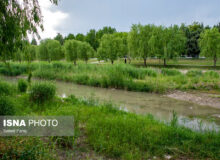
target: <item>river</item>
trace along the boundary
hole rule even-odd
[[[83,97],[87,98],[92,97],[98,99],[100,102],[105,101],[110,101],[117,106],[126,111],[134,112],[138,114],[150,114],[154,115],[156,119],[163,121],[168,122],[172,119],[173,111],[177,112],[178,118],[178,122],[182,125],[195,130],[202,130],[207,129],[220,131],[220,118],[213,115],[220,115],[220,109],[216,109],[208,106],[202,106],[190,102],[173,99],[161,94],[146,93],[140,92],[135,92],[113,89],[109,89],[93,87],[80,85],[59,81],[55,81],[57,89],[57,94],[62,97],[68,96],[72,94],[78,97]],[[18,78],[12,77],[0,77],[9,82],[15,83]],[[38,79],[34,81],[39,81]]]

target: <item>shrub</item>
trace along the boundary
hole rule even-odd
[[[206,73],[205,71],[205,76],[207,76],[213,78],[219,78],[220,77],[219,73],[218,73],[214,71],[207,71]]]
[[[10,115],[14,115],[15,113],[15,108],[13,103],[10,98],[9,98],[5,96],[0,96],[0,114],[1,116]]]
[[[161,68],[161,72],[163,75],[172,76],[181,75],[181,72],[175,69],[171,69],[163,68],[162,70]]]
[[[27,66],[23,65],[10,64],[10,69],[9,67],[4,65],[0,67],[0,73],[7,76],[16,76],[20,75],[24,73],[26,73],[27,69]]]
[[[144,71],[143,71],[145,75],[149,76],[150,77],[157,77],[158,73],[157,71],[151,68],[146,68],[148,69],[144,69]]]
[[[14,91],[14,87],[11,85],[5,82],[0,82],[0,96],[3,95],[12,95]]]
[[[46,101],[52,100],[54,98],[56,91],[56,87],[52,83],[46,82],[39,82],[41,83],[36,83],[31,87],[30,94],[30,100],[34,102],[35,103],[40,104],[45,102]]]
[[[203,75],[202,71],[198,70],[189,70],[186,75],[190,77],[202,76]]]
[[[27,81],[23,79],[19,79],[18,84],[18,90],[21,92],[26,92],[27,90],[28,85]]]

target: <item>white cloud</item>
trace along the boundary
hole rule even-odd
[[[39,4],[40,4],[43,17],[43,21],[44,29],[43,33],[41,30],[39,33],[41,37],[41,39],[50,38],[52,38],[56,36],[59,31],[56,28],[60,26],[68,17],[68,14],[60,11],[58,10],[52,10],[53,4],[51,4],[49,0],[39,0]]]

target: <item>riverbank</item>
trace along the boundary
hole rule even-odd
[[[214,131],[206,131],[196,132],[181,126],[178,123],[176,114],[173,114],[173,119],[169,122],[161,122],[157,120],[156,121],[152,115],[137,115],[133,113],[129,113],[115,108],[112,104],[108,103],[101,104],[93,99],[81,99],[74,96],[70,96],[66,98],[62,98],[56,97],[40,106],[33,103],[30,99],[29,94],[16,91],[17,87],[12,85],[10,89],[14,92],[4,92],[9,99],[16,105],[16,110],[15,115],[73,115],[75,119],[75,136],[71,138],[61,137],[61,141],[56,141],[52,138],[46,139],[36,138],[30,138],[26,137],[22,138],[10,137],[1,139],[0,156],[2,158],[9,156],[19,159],[56,159],[62,155],[64,157],[68,157],[68,159],[74,159],[75,147],[80,147],[80,153],[83,156],[89,155],[95,153],[95,157],[103,157],[103,159],[150,159],[154,158],[159,159],[219,159],[220,134]],[[60,151],[65,150],[65,153]],[[79,142],[84,140],[83,143]]]
[[[212,97],[217,94],[203,93],[197,91],[193,92],[187,92],[175,91],[170,93],[164,94],[137,92],[115,89],[111,89],[96,87],[82,85],[78,85],[71,82],[57,81],[52,81],[56,86],[57,90],[57,94],[61,97],[67,97],[73,94],[78,98],[95,99],[100,102],[110,102],[115,104],[121,109],[138,114],[146,115],[147,114],[151,114],[157,119],[161,121],[170,121],[172,118],[172,112],[175,111],[179,115],[178,119],[179,123],[185,126],[193,129],[198,130],[200,125],[200,121],[203,121],[204,128],[212,130],[213,129],[220,130],[220,120],[219,116],[220,114],[220,110],[214,107],[219,103],[219,97]],[[0,79],[4,80],[13,84],[17,84],[18,80],[23,78],[28,79],[24,76],[10,77],[0,76]],[[181,94],[178,93],[184,93],[184,96],[190,99],[184,98],[185,99],[176,100],[177,97],[167,97],[171,95],[178,95],[181,99]],[[32,83],[44,81],[43,79],[33,78]],[[195,101],[200,97],[201,93],[203,96],[201,101],[207,103],[200,103],[200,101]],[[197,98],[191,98],[192,94]]]
[[[183,90],[181,91],[190,90],[211,90],[220,91],[220,74],[217,72],[211,70],[204,73],[200,70],[190,70],[185,74],[175,69],[168,69],[164,68],[160,69],[148,68],[137,68],[131,65],[119,64],[115,65],[103,64],[80,64],[76,66],[72,64],[65,62],[55,62],[51,63],[43,62],[36,62],[29,65],[32,71],[32,75],[35,77],[41,78],[49,80],[60,80],[68,82],[73,82],[79,84],[105,88],[111,88],[122,89],[130,91],[150,92],[159,93],[164,93],[175,90]],[[11,67],[9,70],[4,64],[0,64],[0,73],[4,75],[8,75],[12,76],[24,74],[27,74],[29,68],[27,63],[11,63]]]

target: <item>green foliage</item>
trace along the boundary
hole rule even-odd
[[[41,83],[36,83],[31,86],[30,93],[30,100],[34,102],[34,103],[41,104],[47,101],[49,101],[53,99],[56,93],[56,88],[52,83],[46,82],[39,82]]]
[[[161,26],[159,27],[154,27],[153,35],[149,41],[149,44],[151,48],[151,53],[158,57],[162,59],[164,59],[164,65],[166,65],[166,60],[171,59],[173,59],[179,56],[183,53],[185,48],[186,38],[184,34],[176,24],[175,26],[167,28]]]
[[[53,39],[56,40],[61,44],[59,45],[62,45],[64,44],[64,38],[63,37],[59,32],[55,38]]]
[[[144,26],[140,24],[138,25],[133,25],[129,34],[128,39],[128,45],[129,51],[132,57],[139,57],[144,59],[144,63],[146,66],[146,59],[151,56],[150,53],[151,53],[150,51],[151,47],[150,47],[149,43],[148,43],[152,35],[153,31],[153,28],[156,26],[150,25],[146,25]]]
[[[220,76],[218,72],[212,71],[207,71],[207,73],[206,71],[204,75],[212,78],[216,78],[216,79],[220,78]]]
[[[161,72],[163,75],[172,76],[181,75],[181,72],[175,69],[171,69],[163,68],[162,67]]]
[[[6,137],[2,138],[1,138],[0,142],[3,147],[0,148],[1,156],[1,160],[7,160],[9,159],[14,160],[12,159],[21,160],[55,160],[53,153],[49,146],[50,145],[45,143],[38,137]]]
[[[7,116],[14,115],[15,113],[15,107],[13,101],[8,97],[4,96],[0,96],[0,115],[3,116]]]
[[[8,83],[1,81],[0,82],[0,96],[5,95],[12,95],[15,91],[14,86]]]
[[[217,59],[220,55],[220,34],[217,28],[212,28],[214,29],[207,29],[202,33],[199,41],[199,45],[201,49],[201,54],[207,57],[212,57],[214,62],[214,66],[216,66],[216,63]]]
[[[18,82],[18,90],[21,92],[26,92],[28,87],[28,82],[27,81],[23,79],[19,79]]]
[[[61,60],[64,56],[64,54],[60,44],[59,41],[55,40],[48,39],[41,41],[41,42],[39,46],[38,53],[38,57],[40,60],[49,61],[49,62],[57,60]]]
[[[85,36],[82,34],[80,33],[76,35],[75,40],[81,41],[81,42],[85,41]]]
[[[14,54],[22,45],[22,41],[27,38],[27,32],[31,33],[34,37],[35,36],[39,37],[38,31],[38,27],[39,28],[43,29],[42,15],[41,14],[40,7],[38,1],[33,0],[29,1],[25,0],[17,1],[18,0],[12,1],[2,0],[4,1],[0,1],[0,8],[1,6],[0,15],[0,52],[0,59],[4,61],[10,60],[14,58]],[[50,0],[52,3],[57,4],[57,0]]]
[[[111,27],[106,26],[102,28],[103,29],[98,30],[96,34],[98,41],[100,41],[102,37],[106,34],[112,34],[117,32],[116,29]]]
[[[23,42],[23,47],[21,51],[22,52],[21,55],[22,60],[30,62],[34,60],[36,60],[37,52],[37,46],[29,44],[29,42]]]
[[[199,57],[200,52],[199,43],[200,34],[203,32],[204,28],[203,24],[202,23],[194,22],[192,24],[188,26],[182,25],[181,28],[184,32],[187,38],[186,46],[186,50],[185,52],[188,56],[195,57]]]
[[[73,40],[67,40],[67,42],[66,40],[64,44],[65,52],[65,53],[67,61],[73,61],[76,65],[76,62],[78,58],[79,55],[78,54],[79,41]]]
[[[94,54],[94,50],[90,45],[89,43],[85,42],[79,42],[79,45],[77,49],[77,52],[80,58],[81,59],[85,61],[87,64],[87,62],[91,56],[92,57]]]
[[[201,70],[189,70],[186,75],[190,77],[196,77],[204,75],[203,74]]]
[[[75,38],[74,34],[69,34],[66,38],[65,36],[65,41],[68,40],[74,40]]]
[[[9,66],[7,66],[4,64],[0,64],[0,73],[7,76],[15,76],[20,75],[24,73],[27,73],[28,68],[27,65],[23,65],[23,64],[18,65],[13,63],[10,63]]]
[[[112,110],[108,107],[77,107],[78,112],[78,116],[83,122],[87,124],[86,129],[88,136],[88,142],[93,148],[93,149],[106,155],[112,158],[125,159],[132,157],[134,157],[130,159],[148,159],[156,156],[163,159],[164,155],[168,154],[175,158],[182,157],[184,153],[188,158],[190,157],[193,159],[204,159],[211,157],[214,159],[219,158],[217,146],[219,146],[220,142],[218,139],[220,135],[214,132],[206,132],[202,133],[194,132],[189,129],[184,128],[179,126],[177,122],[177,117],[175,113],[172,121],[170,124],[165,124],[155,120],[152,116],[142,116],[117,110]]]
[[[87,42],[92,46],[94,50],[97,50],[98,46],[98,40],[96,36],[97,33],[96,30],[92,29],[87,33],[85,40],[86,38],[86,42]]]
[[[123,51],[123,49],[124,45],[122,40],[119,36],[112,34],[114,35],[110,34],[107,34],[103,36],[100,43],[100,47],[98,49],[98,58],[101,59],[107,60],[109,59],[112,63],[113,64],[116,59],[117,61],[117,59]]]

